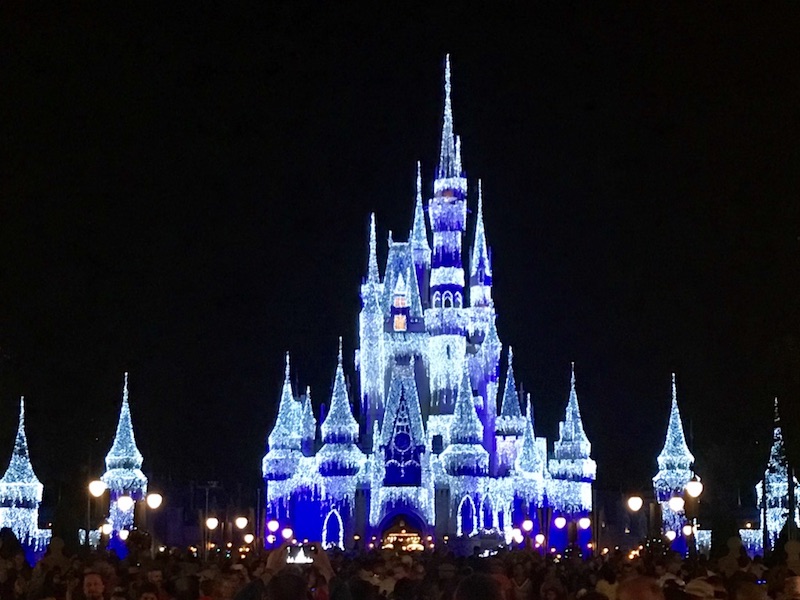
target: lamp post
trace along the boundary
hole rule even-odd
[[[211,532],[218,528],[220,523],[218,518],[214,517],[208,517],[205,522],[205,526],[208,532],[206,537],[205,550],[205,559],[207,562],[208,556],[208,552],[211,542]]]
[[[92,480],[87,487],[87,512],[86,519],[85,542],[85,546],[89,546],[90,542],[89,537],[89,533],[91,529],[91,518],[92,498],[98,498],[102,496],[108,488],[102,480]]]
[[[687,539],[687,544],[690,556],[695,556],[697,552],[697,544],[696,535],[697,527],[697,515],[699,507],[699,499],[704,489],[704,487],[699,477],[695,474],[691,480],[686,484],[684,490],[689,502],[685,502],[686,515],[688,523],[683,528],[683,532]]]

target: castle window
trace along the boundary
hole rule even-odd
[[[395,314],[394,317],[393,328],[394,326],[394,331],[407,331],[407,326],[406,315],[402,314]]]
[[[403,308],[407,306],[407,300],[405,295],[396,295],[394,298],[393,306],[396,308]]]
[[[462,307],[462,295],[460,292],[456,292],[455,297],[455,307],[460,308]]]
[[[435,454],[440,454],[443,450],[443,439],[442,435],[434,435],[432,439],[432,452]]]
[[[445,291],[443,295],[443,305],[445,308],[454,306],[453,305],[453,296],[452,292],[448,291]]]
[[[432,303],[434,308],[440,308],[442,300],[441,293],[437,291],[433,295],[433,299]]]

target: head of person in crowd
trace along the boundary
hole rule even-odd
[[[137,600],[158,600],[158,594],[159,590],[156,584],[149,582],[144,583],[139,587]]]
[[[105,584],[101,575],[95,571],[90,571],[85,573],[84,573],[82,585],[83,594],[87,600],[101,600],[104,598],[105,588]]]

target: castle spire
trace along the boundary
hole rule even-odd
[[[300,450],[301,446],[302,414],[302,405],[294,399],[290,377],[290,357],[288,351],[285,356],[285,376],[275,425],[269,437],[269,448],[281,448],[289,450]]]
[[[513,369],[513,349],[509,345],[508,360],[508,366],[504,394],[502,400],[500,415],[502,417],[511,417],[518,418],[522,416],[520,406],[518,394],[516,387]]]
[[[460,176],[460,171],[456,171],[456,168],[460,162],[457,157],[453,124],[453,118],[451,100],[451,86],[450,55],[447,53],[445,62],[444,97],[444,109],[438,175],[439,178],[451,178]]]
[[[22,500],[41,500],[43,486],[35,474],[30,459],[25,427],[25,420],[24,397],[21,397],[18,427],[14,447],[8,468],[0,481],[0,498],[5,497],[10,489],[9,484],[13,485],[13,489],[20,489],[23,493]]]
[[[675,372],[672,376],[672,396],[670,416],[664,446],[657,460],[660,469],[678,469],[688,471],[694,461],[694,457],[690,451],[686,442],[682,421],[677,401]]]
[[[468,362],[464,360],[464,366],[458,395],[454,409],[454,415],[450,425],[451,439],[451,444],[463,444],[478,445],[482,444],[483,426],[476,412],[470,380]]]
[[[482,190],[482,183],[480,179],[478,181],[478,198],[477,217],[474,242],[471,260],[471,276],[478,277],[479,273],[491,277],[491,268],[486,240],[483,213]]]
[[[523,435],[523,439],[522,448],[515,462],[515,470],[528,473],[543,473],[544,460],[536,441],[533,420],[533,411],[530,396],[528,394],[527,405],[527,411],[525,421],[525,429]]]
[[[380,283],[380,278],[377,260],[377,245],[376,222],[375,213],[372,212],[370,222],[369,251],[367,283],[376,284]]]
[[[421,166],[420,162],[417,163],[416,196],[414,218],[411,236],[411,245],[415,255],[415,261],[417,257],[416,254],[421,253],[421,258],[429,265],[431,251],[428,239],[422,199]]]
[[[325,444],[338,443],[355,443],[358,436],[359,427],[352,413],[349,397],[347,392],[342,362],[341,336],[340,338],[338,358],[329,410],[321,426],[322,439]]]
[[[136,444],[132,423],[129,403],[128,382],[128,373],[125,371],[122,403],[114,441],[105,461],[108,470],[117,469],[141,469],[143,458]]]

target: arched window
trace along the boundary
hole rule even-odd
[[[322,547],[326,549],[335,546],[344,551],[344,529],[341,515],[337,509],[333,508],[328,513],[323,523],[321,540],[322,539]]]
[[[493,507],[493,503],[491,497],[487,495],[482,500],[480,513],[481,519],[481,527],[485,530],[492,530],[497,528],[497,519]]]
[[[460,502],[457,513],[457,536],[465,535],[470,536],[477,534],[477,511],[473,500],[469,495],[465,495]]]
[[[454,303],[456,308],[461,308],[463,300],[462,301],[462,296],[461,292],[456,292],[455,295],[454,299]]]
[[[450,307],[452,307],[453,303],[453,295],[451,291],[445,291],[443,294],[443,305],[445,308]]]
[[[436,308],[440,308],[441,306],[442,300],[441,293],[437,291],[433,295],[433,307]]]

